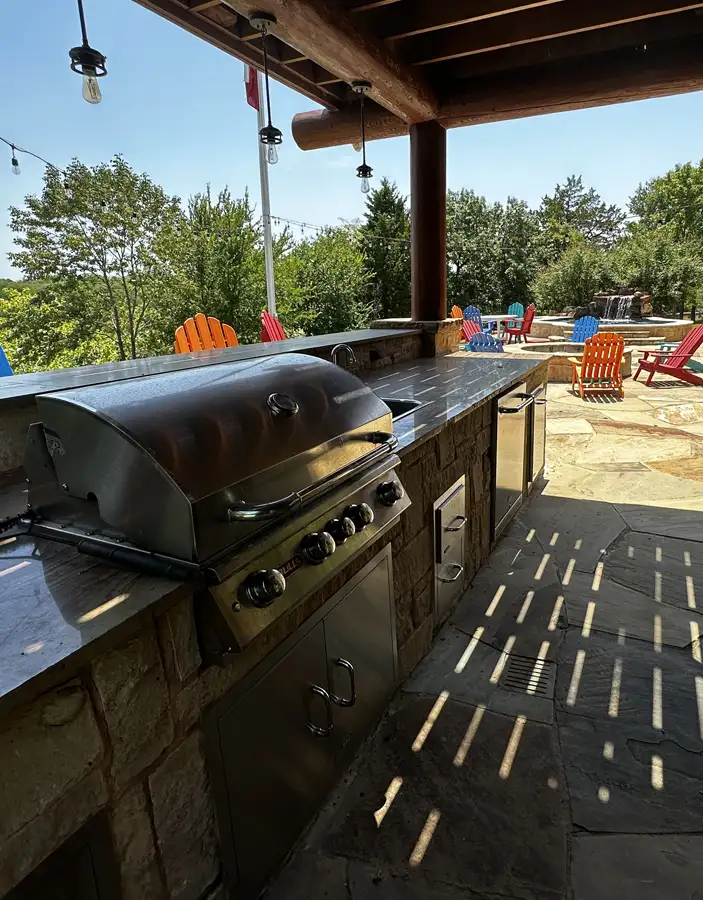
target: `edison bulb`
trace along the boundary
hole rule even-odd
[[[12,167],[12,171],[14,175],[21,175],[21,170],[19,164],[19,162],[17,158],[13,156],[11,161]]]
[[[368,178],[365,177],[361,179],[361,189],[362,193],[367,194],[370,192],[370,182]]]
[[[273,165],[277,164],[278,160],[278,153],[275,144],[269,144],[267,148],[267,159],[269,164]]]
[[[101,102],[102,96],[97,77],[95,75],[95,69],[90,67],[84,67],[83,74],[82,94],[84,99],[89,103],[93,104],[97,104]]]

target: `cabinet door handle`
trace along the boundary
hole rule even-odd
[[[445,577],[441,574],[438,575],[438,580],[444,583],[454,583],[460,578],[464,571],[464,567],[462,565],[452,563],[447,568],[456,570],[454,575],[449,577]]]
[[[351,662],[343,658],[339,658],[335,661],[335,665],[342,667],[348,672],[350,681],[350,697],[348,699],[332,694],[331,699],[334,703],[341,707],[351,707],[355,705],[357,698],[355,684],[355,671]]]
[[[457,532],[462,530],[467,521],[467,517],[463,515],[458,515],[452,520],[452,524],[445,527],[445,532]]]
[[[308,729],[316,736],[324,737],[329,736],[332,732],[334,728],[330,694],[325,689],[318,685],[313,684],[309,686],[313,695],[322,697],[325,703],[327,722],[327,726],[319,726],[310,721],[307,724]]]

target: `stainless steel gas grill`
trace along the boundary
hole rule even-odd
[[[397,519],[409,502],[393,469],[398,465],[390,408],[354,375],[323,360],[295,353],[257,360],[204,367],[37,397],[41,423],[30,427],[25,461],[34,534],[74,544],[83,552],[138,569],[177,577],[204,576],[234,636],[236,645],[242,647],[283,613],[316,589]]]

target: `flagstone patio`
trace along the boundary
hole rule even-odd
[[[701,645],[703,594],[703,390],[663,380],[649,389],[626,380],[624,400],[579,400],[563,385],[549,386],[547,476],[491,555],[423,662],[400,690],[379,729],[361,753],[351,773],[267,896],[272,900],[370,900],[432,900],[517,898],[524,900],[703,900],[703,667]]]

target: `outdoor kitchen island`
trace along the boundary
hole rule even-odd
[[[195,621],[202,599],[188,584],[111,568],[64,545],[33,538],[0,536],[0,639],[3,649],[0,700],[0,897],[16,886],[46,859],[47,877],[56,878],[54,860],[69,853],[94,874],[90,897],[224,899],[226,882],[236,880],[223,808],[227,806],[214,741],[216,710],[260,676],[252,669],[260,663],[264,670],[318,620],[323,621],[330,603],[368,569],[392,557],[393,656],[387,694],[414,668],[431,644],[433,633],[487,557],[491,545],[494,418],[494,398],[519,385],[529,392],[546,380],[546,362],[538,359],[480,358],[454,353],[359,373],[381,398],[417,400],[421,405],[393,423],[400,463],[396,472],[412,503],[400,518],[323,586],[220,666],[207,662],[207,642]],[[443,594],[437,611],[434,527],[442,503],[455,497],[460,486],[462,510],[449,530],[460,530],[462,561],[450,577],[451,596]],[[27,500],[23,484],[15,483],[4,488],[0,517],[17,512]],[[272,761],[263,756],[250,762],[251,779]],[[309,739],[324,745],[326,737],[305,732]],[[332,767],[329,777],[338,778],[342,770]],[[280,797],[281,809],[291,799]]]

